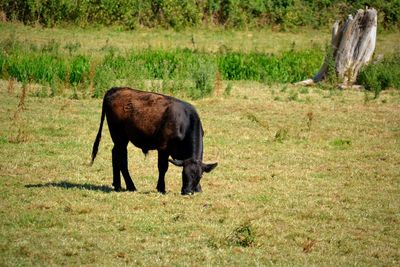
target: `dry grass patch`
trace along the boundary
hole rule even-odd
[[[138,149],[129,145],[129,168],[139,191],[135,193],[126,192],[116,193],[111,190],[111,153],[112,143],[105,128],[96,164],[89,168],[91,147],[94,140],[100,118],[101,100],[33,97],[28,93],[18,119],[25,120],[22,129],[30,137],[24,142],[9,142],[10,138],[16,134],[12,117],[20,101],[21,87],[16,85],[13,90],[7,90],[8,82],[0,82],[0,257],[5,265],[216,265],[384,265],[395,266],[400,263],[400,206],[400,118],[400,91],[387,91],[376,100],[365,101],[365,92],[345,91],[331,91],[314,88],[302,91],[296,98],[290,97],[299,89],[288,86],[266,86],[256,83],[233,83],[229,97],[221,95],[192,102],[200,113],[205,131],[205,161],[219,161],[219,167],[202,179],[204,193],[186,197],[180,195],[181,180],[179,168],[171,166],[166,176],[167,194],[162,196],[156,192],[157,172],[156,153],[150,152],[146,159]]]
[[[240,31],[220,29],[194,30],[177,31],[169,30],[142,29],[131,31],[121,31],[111,28],[93,28],[83,29],[74,27],[58,28],[47,28],[27,26],[16,23],[0,23],[1,34],[0,41],[4,41],[13,36],[18,40],[23,42],[27,40],[31,43],[41,46],[48,44],[52,41],[59,44],[63,44],[61,48],[69,52],[77,52],[92,55],[101,54],[108,49],[112,48],[123,52],[138,49],[152,48],[157,49],[165,49],[186,48],[209,52],[215,52],[227,50],[249,52],[256,51],[266,53],[279,53],[293,48],[301,50],[313,48],[324,48],[330,37],[330,28],[314,30],[305,28],[298,32],[279,32],[268,30]],[[377,37],[376,54],[390,54],[399,50],[398,40],[399,32],[380,32]]]
[[[178,31],[158,29],[142,29],[131,31],[124,31],[111,28],[93,28],[83,29],[74,27],[60,28],[46,28],[26,26],[14,23],[1,23],[0,28],[3,34],[0,37],[0,41],[15,36],[17,40],[22,42],[26,40],[39,46],[45,45],[52,41],[59,44],[67,51],[78,51],[85,54],[93,54],[104,53],[104,51],[111,48],[122,52],[129,51],[133,49],[138,50],[149,48],[166,50],[180,48],[196,49],[201,51],[212,52],[225,51],[229,50],[249,52],[256,51],[268,53],[273,53],[286,51],[294,47],[297,49],[307,49],[314,46],[323,47],[330,36],[329,29],[325,32],[309,29],[303,30],[301,35],[293,32],[275,32],[270,30],[240,31],[219,29],[189,30]]]

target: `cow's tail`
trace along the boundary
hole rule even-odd
[[[94,143],[93,146],[92,151],[92,155],[91,166],[93,163],[95,158],[98,151],[98,148],[100,143],[102,130],[105,117],[105,97],[103,100],[101,117],[99,129]]]

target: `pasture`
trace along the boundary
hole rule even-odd
[[[185,99],[197,108],[204,127],[204,162],[219,162],[218,168],[202,178],[203,193],[184,197],[180,195],[181,170],[171,165],[166,176],[167,195],[160,195],[155,189],[157,181],[157,153],[151,152],[145,157],[140,150],[128,145],[129,168],[138,192],[112,192],[111,142],[106,125],[94,166],[89,165],[92,145],[98,128],[101,110],[101,100],[83,96],[76,100],[67,94],[54,97],[37,97],[37,85],[29,84],[23,89],[19,83],[2,80],[0,87],[0,265],[5,266],[28,265],[94,265],[98,266],[129,265],[201,266],[316,265],[320,266],[367,265],[399,266],[400,260],[400,91],[396,89],[384,90],[376,100],[371,92],[332,89],[323,87],[295,87],[289,84],[271,85],[255,82],[236,81],[232,82],[219,81],[213,94],[198,100]],[[19,39],[27,28],[15,26]],[[90,37],[81,36],[82,40],[95,39],[96,33],[86,32]],[[48,33],[43,38],[58,37]],[[383,49],[385,41],[378,48]]]

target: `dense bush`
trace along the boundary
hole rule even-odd
[[[371,91],[375,93],[375,98],[378,97],[381,91],[391,87],[395,88],[400,89],[400,54],[389,56],[382,60],[382,61],[375,64],[371,64],[362,69],[358,77],[357,82],[363,85],[366,89]]]
[[[303,0],[252,0],[248,1],[240,0],[133,0],[82,0],[78,1],[62,0],[1,0],[0,8],[6,15],[8,19],[14,19],[29,23],[39,23],[46,26],[52,26],[67,22],[83,26],[95,24],[108,25],[121,25],[129,30],[138,26],[151,27],[159,26],[178,29],[206,25],[221,25],[232,28],[257,27],[262,27],[266,25],[278,25],[282,27],[303,26],[321,27],[335,20],[343,18],[352,13],[357,9],[369,6],[376,8],[378,12],[380,23],[386,27],[400,27],[400,0],[361,0],[349,1],[319,0],[315,1]]]

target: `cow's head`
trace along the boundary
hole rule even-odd
[[[176,166],[183,167],[182,174],[182,192],[181,190],[182,195],[185,195],[194,193],[198,187],[200,181],[202,177],[203,172],[211,172],[217,165],[217,163],[205,164],[200,160],[195,159],[191,158],[192,159],[182,160],[170,159],[169,161]]]

